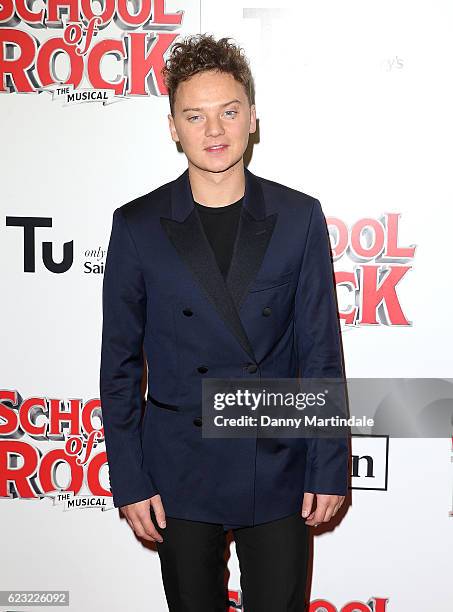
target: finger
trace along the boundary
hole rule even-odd
[[[333,516],[335,516],[339,510],[342,504],[341,500],[340,502],[338,502],[335,506],[334,513],[333,511]]]
[[[338,496],[330,496],[327,503],[325,507],[325,512],[323,520],[323,522],[327,522],[333,517],[335,513],[338,509],[338,500],[339,500]]]
[[[152,532],[147,532],[144,527],[140,519],[137,517],[131,520],[135,534],[140,538],[150,541],[155,542],[155,541],[162,542],[163,540],[154,527],[155,536]]]
[[[153,541],[163,542],[163,539],[156,529],[155,525],[152,523],[150,515],[150,498],[121,507],[121,509],[131,527],[137,536],[155,542]]]
[[[161,528],[166,528],[166,520],[164,508],[161,499],[160,495],[156,495],[151,498],[151,505],[158,524]]]
[[[147,536],[150,536],[160,542],[163,542],[163,538],[156,528],[156,527],[151,518],[151,515],[148,507],[148,511],[143,512],[141,511],[137,512],[137,518],[140,525],[143,530]]]
[[[149,510],[150,506],[149,500],[144,500],[144,501],[129,505],[126,509],[127,518],[131,521],[133,529],[137,536],[146,539],[152,538],[152,541],[163,541],[161,536],[157,531],[154,524],[152,523]]]
[[[302,506],[302,515],[304,518],[308,517],[311,511],[313,503],[314,498],[314,494],[313,493],[305,492],[304,494]]]
[[[326,511],[326,507],[322,505],[317,507],[313,517],[310,521],[310,522],[306,521],[306,524],[315,526],[322,522],[323,522]]]
[[[125,518],[132,530],[133,528],[133,526],[131,521],[127,510],[127,506],[120,508],[120,511]]]
[[[306,525],[310,526],[314,526],[315,524],[319,523],[318,516],[319,518],[319,513],[317,509],[311,513],[307,518],[305,521]]]
[[[344,495],[343,497],[339,497],[339,500],[335,507],[335,508],[334,512],[332,516],[335,516],[341,507],[345,499]]]
[[[332,518],[337,514],[339,507],[339,506],[337,503],[334,507],[332,512],[330,518]]]
[[[336,504],[333,503],[327,507],[325,513],[323,520],[323,522],[327,522],[331,519],[334,514],[335,508],[336,508]]]

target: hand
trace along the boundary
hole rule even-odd
[[[345,496],[322,494],[316,494],[316,509],[311,513],[315,493],[305,492],[304,495],[302,507],[302,517],[307,517],[305,523],[310,526],[316,526],[322,522],[328,522],[338,511],[345,499]]]
[[[154,542],[156,541],[162,543],[163,539],[157,530],[151,518],[150,506],[152,506],[159,526],[165,529],[165,514],[160,495],[158,494],[150,498],[131,504],[124,506],[120,508],[130,526],[138,537]]]

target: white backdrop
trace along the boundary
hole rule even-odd
[[[453,6],[445,0],[380,2],[290,1],[278,9],[268,0],[220,3],[166,0],[165,13],[183,11],[182,24],[171,30],[155,29],[180,35],[202,31],[232,37],[246,49],[255,77],[260,141],[254,146],[250,170],[319,198],[326,216],[338,218],[350,229],[361,219],[383,220],[385,214],[399,213],[398,246],[415,249],[406,261],[393,259],[392,266],[410,266],[396,288],[397,302],[409,324],[394,324],[378,312],[376,324],[342,324],[347,377],[451,377],[452,293],[450,262],[452,211],[451,157],[453,88],[451,84]],[[188,163],[169,138],[167,95],[120,96],[104,106],[100,101],[70,104],[47,93],[4,93],[0,98],[1,134],[2,138],[0,260],[2,284],[2,339],[0,403],[10,411],[9,398],[17,407],[30,398],[44,398],[45,403],[98,400],[101,318],[102,263],[107,247],[113,209],[177,176]],[[312,612],[357,611],[402,612],[451,609],[452,450],[451,439],[389,439],[387,449],[366,438],[354,438],[353,454],[373,456],[377,475],[389,472],[386,485],[361,472],[352,480],[351,504],[340,524],[313,537]],[[64,447],[64,438],[39,439],[4,429],[0,411],[0,496],[2,561],[0,590],[70,590],[70,609],[76,612],[166,610],[157,552],[140,544],[116,509],[102,512],[97,508],[71,509],[49,497],[28,499],[22,493],[10,498],[13,463],[13,441],[22,441],[43,454]],[[52,226],[35,229],[35,271],[24,272],[24,231],[10,223],[13,217],[51,218]],[[63,28],[33,28],[21,21],[15,25],[0,22],[2,58],[8,58],[8,30],[24,31],[41,43],[62,34]],[[52,242],[54,261],[63,260],[63,244],[73,241],[73,264],[63,273],[50,272],[43,263],[42,242]],[[370,289],[352,294],[345,286],[337,287],[341,311],[370,299]],[[347,251],[335,261],[336,273],[357,272],[359,264]],[[231,595],[240,590],[238,565],[233,541],[229,563]],[[106,58],[102,69],[110,81],[123,71],[122,64]],[[120,40],[125,31],[113,22],[96,37]],[[64,81],[68,67],[64,54],[56,60],[57,77]],[[62,489],[69,476],[66,464],[55,470]],[[106,467],[101,470],[101,481],[107,486]],[[373,256],[365,265],[383,265]],[[0,64],[3,90],[8,85]],[[94,496],[85,486],[79,494]],[[51,4],[39,1],[34,10]],[[0,610],[24,609],[0,605]],[[45,412],[36,422],[46,423]],[[105,450],[102,443],[92,454]]]

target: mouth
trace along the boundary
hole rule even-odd
[[[220,153],[226,151],[229,145],[224,144],[220,144],[218,145],[214,145],[210,147],[205,148],[205,152],[206,151],[209,153]]]

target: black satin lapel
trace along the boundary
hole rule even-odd
[[[231,263],[227,274],[226,283],[238,311],[246,295],[247,289],[256,276],[260,267],[273,232],[278,215],[278,212],[261,219],[254,219],[244,207],[241,215]]]
[[[222,318],[251,358],[255,361],[255,356],[251,345],[236,308],[235,303],[217,264],[214,253],[204,232],[202,225],[195,208],[193,208],[191,213],[181,222],[163,217],[160,218],[161,224],[166,233],[182,259],[190,269],[198,282]],[[255,236],[255,244],[260,243],[264,239],[260,236]],[[245,254],[241,248],[239,252],[240,261],[244,260]],[[250,234],[249,224],[247,226],[246,235]],[[236,272],[235,277],[240,277]]]

